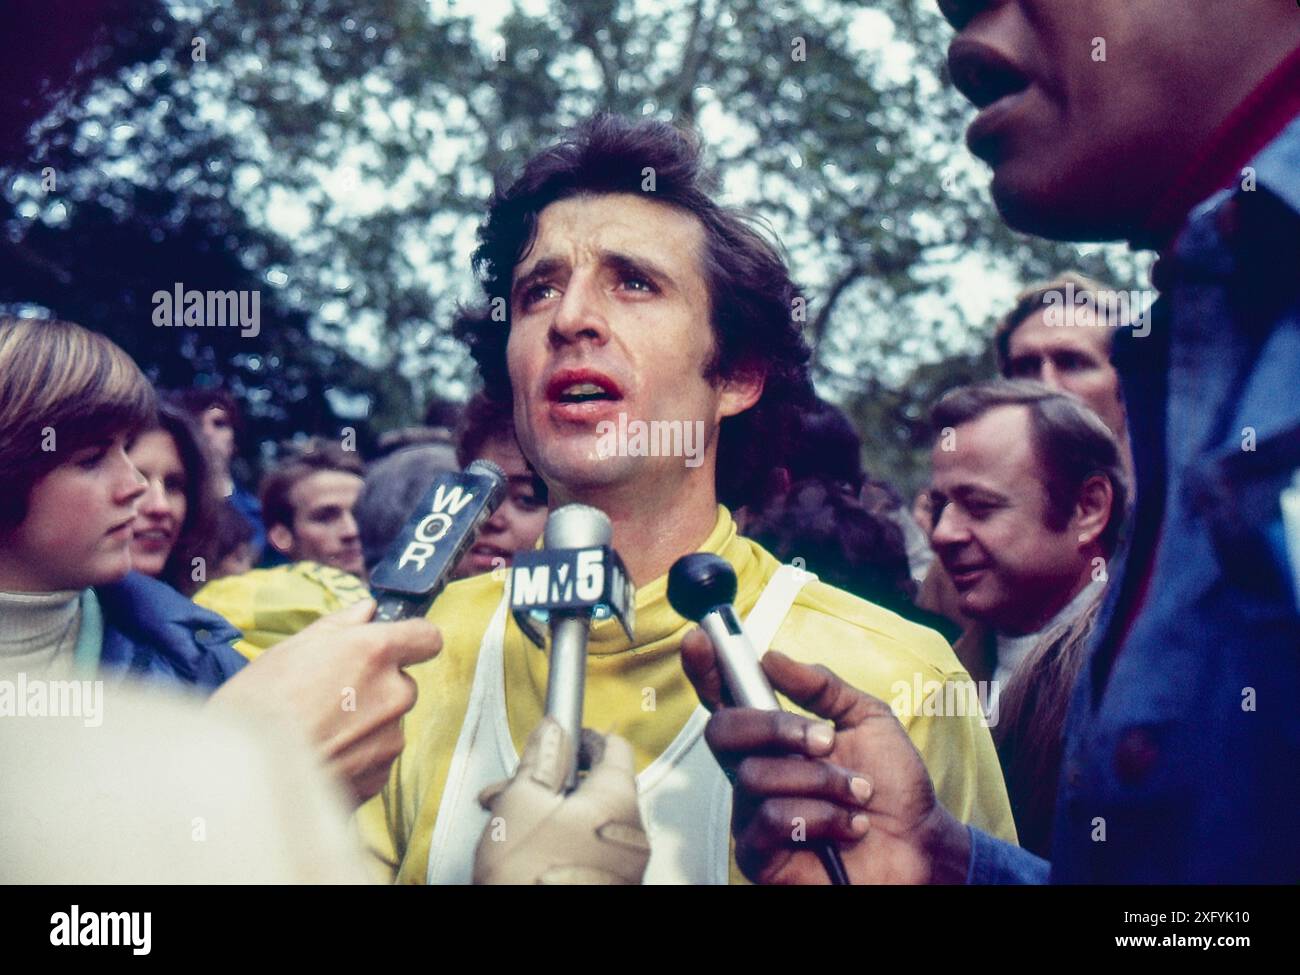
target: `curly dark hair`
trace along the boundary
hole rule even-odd
[[[704,166],[697,137],[668,123],[601,114],[582,122],[559,142],[530,158],[516,179],[492,195],[473,259],[489,306],[499,313],[462,313],[456,332],[469,346],[490,398],[509,403],[512,397],[506,359],[512,273],[534,242],[539,215],[551,203],[581,195],[647,194],[657,202],[688,212],[702,223],[706,239],[702,270],[709,289],[714,352],[702,372],[711,383],[743,375],[762,375],[765,389],[752,409],[721,421],[717,467],[718,499],[732,508],[763,501],[772,468],[780,466],[797,433],[798,413],[813,397],[808,370],[810,351],[795,311],[805,303],[776,244],[767,237],[755,219],[714,201],[718,181]],[[652,189],[645,188],[652,172]]]
[[[917,588],[911,578],[905,540],[900,526],[888,517],[871,512],[853,495],[832,481],[821,478],[809,478],[795,482],[787,492],[751,514],[744,533],[785,563],[799,557],[805,560],[804,566],[824,582],[910,618],[916,616],[912,602]]]

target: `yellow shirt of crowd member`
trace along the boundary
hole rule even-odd
[[[404,721],[406,745],[383,791],[357,813],[367,845],[379,861],[380,874],[402,883],[425,883],[429,870],[430,846],[468,709],[483,637],[503,597],[506,573],[489,573],[448,586],[427,617],[441,628],[445,645],[438,657],[409,669],[420,690],[417,702]],[[594,624],[589,637],[584,726],[626,737],[634,749],[638,774],[668,748],[700,703],[679,662],[679,642],[692,626],[667,604],[666,575],[637,588],[634,644],[611,618]],[[885,701],[896,701],[901,687],[931,687],[970,680],[942,636],[842,590],[815,581],[803,586],[770,645],[800,661],[827,666],[848,682]],[[1015,829],[996,751],[979,709],[961,716],[931,716],[932,710],[918,705],[899,715],[931,774],[938,798],[955,817],[1013,843]],[[506,722],[517,755],[544,714],[548,659],[508,617],[502,641]],[[715,528],[699,549],[721,555],[737,570],[736,610],[744,619],[781,563],[757,544],[738,535],[728,511],[720,506]],[[744,882],[732,857],[729,872],[730,882]]]
[[[209,582],[193,596],[194,603],[221,615],[244,635],[232,645],[251,661],[282,640],[297,633],[320,617],[369,597],[369,591],[360,579],[337,568],[310,561],[251,571]]]

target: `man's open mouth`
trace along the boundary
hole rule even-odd
[[[579,384],[573,384],[562,391],[559,397],[559,402],[570,402],[574,403],[611,398],[608,391],[593,383],[583,383]]]
[[[594,370],[581,369],[559,371],[546,386],[547,397],[549,401],[562,404],[579,404],[622,399],[622,391],[612,379]]]

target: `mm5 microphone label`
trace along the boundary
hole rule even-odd
[[[626,570],[616,552],[609,545],[578,549],[540,549],[516,554],[510,577],[510,605],[518,625],[539,647],[544,643],[536,623],[546,624],[553,615],[589,615],[593,620],[616,617],[628,635],[632,638],[635,592]]]

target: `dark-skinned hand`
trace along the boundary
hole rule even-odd
[[[763,657],[762,666],[775,690],[822,721],[791,713],[731,707],[711,642],[698,628],[682,641],[682,664],[705,706],[713,712],[706,728],[706,741],[734,783],[733,828],[738,866],[752,882],[768,884],[825,884],[829,880],[816,852],[817,840],[837,844],[852,883],[907,883],[964,882],[969,858],[969,834],[939,803],[924,763],[900,722],[887,704],[849,685],[825,667],[804,665],[774,650]]]

